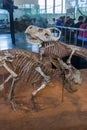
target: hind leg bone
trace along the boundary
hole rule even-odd
[[[14,93],[15,84],[18,80],[18,78],[13,78],[12,82],[11,87],[8,98],[11,104],[12,104],[12,107],[15,111],[15,109],[20,108],[21,104],[16,104],[14,98],[13,99]]]
[[[71,59],[74,53],[75,53],[75,49],[74,51],[73,49],[67,61],[67,64],[71,64]]]
[[[35,96],[38,92],[46,87],[47,83],[48,82],[43,82],[41,86],[36,90],[32,92],[32,95]]]

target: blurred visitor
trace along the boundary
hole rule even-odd
[[[85,30],[83,31],[80,30],[78,36],[78,42],[79,46],[87,45],[87,17],[85,18],[84,19],[84,23],[80,25],[80,29],[83,29]]]

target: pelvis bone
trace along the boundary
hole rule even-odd
[[[42,28],[32,25],[31,25],[28,27],[27,28],[25,31],[26,35],[27,33],[26,37],[26,41],[29,43],[36,44],[34,43],[40,44],[44,41],[57,41],[59,38],[60,40],[61,32],[58,28],[54,27],[46,28]],[[58,37],[53,36],[52,32],[50,31],[53,30],[54,30],[58,32]]]

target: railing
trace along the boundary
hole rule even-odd
[[[68,44],[71,44],[79,46],[86,47],[87,49],[87,38],[84,38],[84,33],[86,32],[87,34],[87,29],[75,28],[71,27],[59,26],[55,26],[60,29],[62,33],[61,32],[61,36],[60,40]],[[83,35],[81,39],[80,39],[78,34],[80,30],[81,31],[83,32]],[[56,34],[56,33],[57,32],[53,33]]]

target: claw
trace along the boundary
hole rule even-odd
[[[32,109],[36,111],[37,113],[40,109],[40,107],[35,103],[34,98],[35,96],[32,95],[31,99],[32,105]]]
[[[74,87],[70,86],[65,86],[65,89],[69,90],[67,91],[70,92],[76,92],[78,89]]]
[[[11,100],[10,102],[14,111],[16,111],[16,109],[20,109],[23,105],[24,104],[16,104],[14,100]]]

